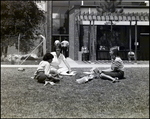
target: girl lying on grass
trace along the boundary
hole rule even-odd
[[[110,53],[109,51],[111,58],[112,63],[111,61],[111,67],[108,69],[100,71],[98,68],[93,68],[91,71],[91,75],[87,76],[86,75],[86,79],[87,81],[93,79],[93,78],[97,78],[99,77],[103,79],[107,79],[112,80],[113,83],[120,81],[117,79],[120,79],[124,77],[124,65],[122,60],[118,55],[118,48],[119,47],[115,46],[111,48],[110,49]],[[85,81],[85,77],[83,77],[84,79]],[[93,75],[92,73],[93,71]]]
[[[52,85],[54,85],[55,82],[59,82],[60,80],[60,78],[58,74],[56,73],[58,72],[51,72],[51,63],[54,57],[51,53],[46,53],[44,56],[42,61],[40,62],[38,67],[34,75],[35,75],[34,79],[38,79],[36,80],[40,83],[45,83],[45,86],[48,82]]]

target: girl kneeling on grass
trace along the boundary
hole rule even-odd
[[[92,70],[97,73],[99,73],[99,77],[102,78],[106,79],[105,78],[112,80],[113,82],[114,83],[118,81],[118,79],[122,79],[124,76],[124,65],[122,60],[118,55],[118,48],[119,47],[115,46],[111,48],[110,49],[110,53],[109,51],[111,58],[112,63],[111,61],[111,67],[108,69],[100,71],[97,69]]]
[[[46,81],[50,81],[50,85],[51,83],[53,86],[54,83],[59,81],[59,79],[60,78],[54,77],[58,75],[57,72],[52,72],[55,74],[52,75],[50,71],[51,71],[51,63],[54,57],[51,53],[46,53],[44,56],[42,61],[40,62],[38,67],[34,75],[35,75],[34,79],[38,79],[36,80],[40,83],[46,83]]]

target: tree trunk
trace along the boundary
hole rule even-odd
[[[46,47],[47,51],[45,52],[51,52],[51,47],[52,43],[51,45],[52,37],[52,2],[54,1],[47,1],[47,32],[46,36],[47,34],[46,41]]]
[[[5,46],[4,49],[4,57],[7,57],[8,46]]]
[[[3,53],[4,49],[3,51],[3,46],[1,46],[1,58]]]

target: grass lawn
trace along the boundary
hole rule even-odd
[[[87,83],[83,84],[79,84],[74,81],[81,76],[83,76],[82,71],[89,71],[89,68],[79,69],[72,69],[78,72],[76,76],[64,76],[60,82],[53,86],[51,85],[43,86],[43,84],[38,83],[33,79],[29,78],[34,75],[33,74],[36,68],[24,68],[27,69],[23,72],[17,71],[17,68],[1,68],[1,118],[149,118],[149,68],[125,68],[125,75],[126,79],[124,79],[117,83],[113,83],[109,80],[95,79]],[[104,69],[103,67],[99,69]]]

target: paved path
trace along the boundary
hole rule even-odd
[[[95,63],[97,64],[92,63],[88,63],[88,64],[83,62],[75,61],[70,58],[67,58],[67,62],[70,64],[71,68],[85,68],[100,67],[110,67],[110,63],[109,62],[107,63],[97,63],[99,64]],[[127,67],[149,67],[149,61],[145,63],[139,63],[141,64],[135,63],[137,64],[125,63],[124,66]],[[1,67],[36,67],[39,65],[1,65]],[[62,66],[64,66],[63,62],[61,65]]]

